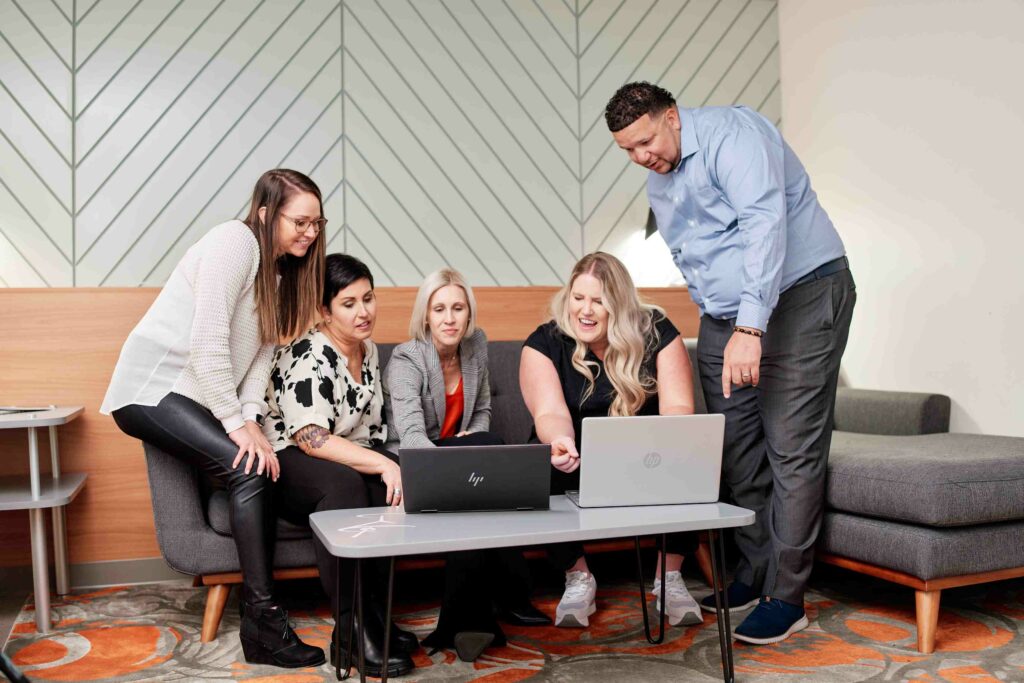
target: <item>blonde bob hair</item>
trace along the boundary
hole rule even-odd
[[[412,311],[409,332],[412,337],[421,341],[430,341],[430,335],[427,309],[431,298],[436,291],[448,285],[455,285],[461,287],[464,291],[469,310],[469,316],[466,331],[464,337],[470,336],[476,330],[476,303],[473,291],[460,272],[452,268],[444,267],[429,274],[419,288]]]
[[[607,337],[608,345],[604,360],[604,367],[615,393],[609,412],[612,416],[630,416],[638,413],[650,395],[657,391],[656,379],[645,370],[644,360],[657,346],[659,338],[654,322],[664,316],[663,309],[642,301],[625,265],[614,256],[603,252],[595,252],[585,256],[575,265],[567,282],[553,298],[550,313],[562,333],[575,340],[576,346],[571,358],[573,366],[587,379],[588,385],[581,399],[581,403],[586,401],[593,393],[599,365],[585,359],[588,348],[576,335],[569,308],[572,286],[579,275],[588,274],[599,280],[602,286],[602,303],[608,314]]]

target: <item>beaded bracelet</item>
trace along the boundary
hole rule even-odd
[[[756,330],[738,327],[734,327],[734,332],[737,332],[754,336],[759,338],[763,336],[763,332],[759,330]]]

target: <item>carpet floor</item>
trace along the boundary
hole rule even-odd
[[[1014,580],[944,592],[936,653],[927,657],[916,652],[912,591],[829,568],[816,571],[807,600],[810,627],[779,645],[758,647],[735,644],[737,681],[822,681],[1007,682],[1024,681],[1024,580]],[[5,652],[33,681],[276,681],[299,683],[335,680],[330,666],[291,671],[244,663],[237,636],[238,618],[235,600],[230,601],[216,642],[200,644],[205,590],[175,583],[108,588],[74,594],[54,604],[56,627],[49,636],[36,633],[31,598],[19,615]],[[669,629],[664,643],[654,647],[645,642],[636,586],[621,578],[599,590],[598,611],[587,630],[506,627],[510,645],[487,650],[475,663],[462,663],[451,650],[429,656],[421,649],[414,658],[417,668],[402,681],[653,681],[721,681],[719,645],[714,615],[707,615],[703,626]],[[285,600],[301,638],[326,649],[333,624],[316,584],[296,583]],[[399,589],[396,621],[422,638],[433,629],[438,603]],[[559,595],[549,588],[534,602],[552,614]],[[695,577],[687,580],[698,599],[709,592]]]

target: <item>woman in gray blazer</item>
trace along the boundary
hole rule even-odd
[[[395,347],[387,368],[386,379],[390,395],[388,421],[400,448],[418,448],[453,445],[493,445],[502,443],[501,438],[489,433],[491,410],[486,335],[474,325],[472,293],[460,284],[440,284],[462,278],[456,271],[444,269],[428,276],[414,305],[411,327],[413,339]]]
[[[417,294],[410,323],[411,340],[396,347],[386,369],[386,384],[390,399],[386,401],[388,432],[399,441],[390,446],[408,448],[503,444],[502,438],[490,432],[491,404],[486,335],[476,325],[476,301],[471,288],[459,272],[445,267],[428,275]],[[437,629],[422,642],[426,647],[436,649],[455,646],[461,659],[472,662],[488,645],[504,646],[506,638],[493,615],[492,602],[498,602],[499,613],[506,620],[519,625],[548,625],[551,619],[530,604],[528,567],[518,548],[450,553],[446,559],[446,586]]]

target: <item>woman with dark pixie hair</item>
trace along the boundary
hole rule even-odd
[[[376,302],[372,275],[365,264],[350,255],[332,254],[327,257],[320,311],[322,322],[277,352],[268,393],[269,410],[263,429],[282,464],[277,496],[280,515],[297,524],[308,525],[309,514],[319,511],[401,504],[401,476],[395,457],[383,447],[388,437],[378,350],[371,338],[376,320]],[[383,582],[388,568],[381,562],[365,562],[370,580],[364,582],[364,619],[366,676],[381,677],[385,628],[391,628],[392,644],[387,663],[388,676],[399,676],[415,668],[409,654],[419,647],[415,635],[384,623]],[[321,584],[331,599],[333,613],[343,615],[340,623],[346,623],[352,606],[350,591],[337,595],[336,560],[321,543],[315,543]],[[340,657],[342,670],[357,664],[348,660],[348,630],[343,628],[341,652],[335,652],[332,638],[332,664]],[[343,565],[346,574],[353,570],[349,561]]]
[[[272,505],[272,482],[281,474],[278,459],[257,423],[266,410],[264,399],[276,341],[298,335],[314,317],[325,264],[321,192],[310,178],[294,170],[278,169],[263,173],[254,189],[246,220],[232,220],[214,227],[185,253],[159,295],[125,342],[100,412],[111,414],[121,431],[154,446],[224,484],[229,494],[231,534],[237,549],[242,576],[240,640],[246,661],[293,668],[323,664],[324,651],[301,642],[289,625],[287,613],[274,601],[271,565],[275,516]]]

